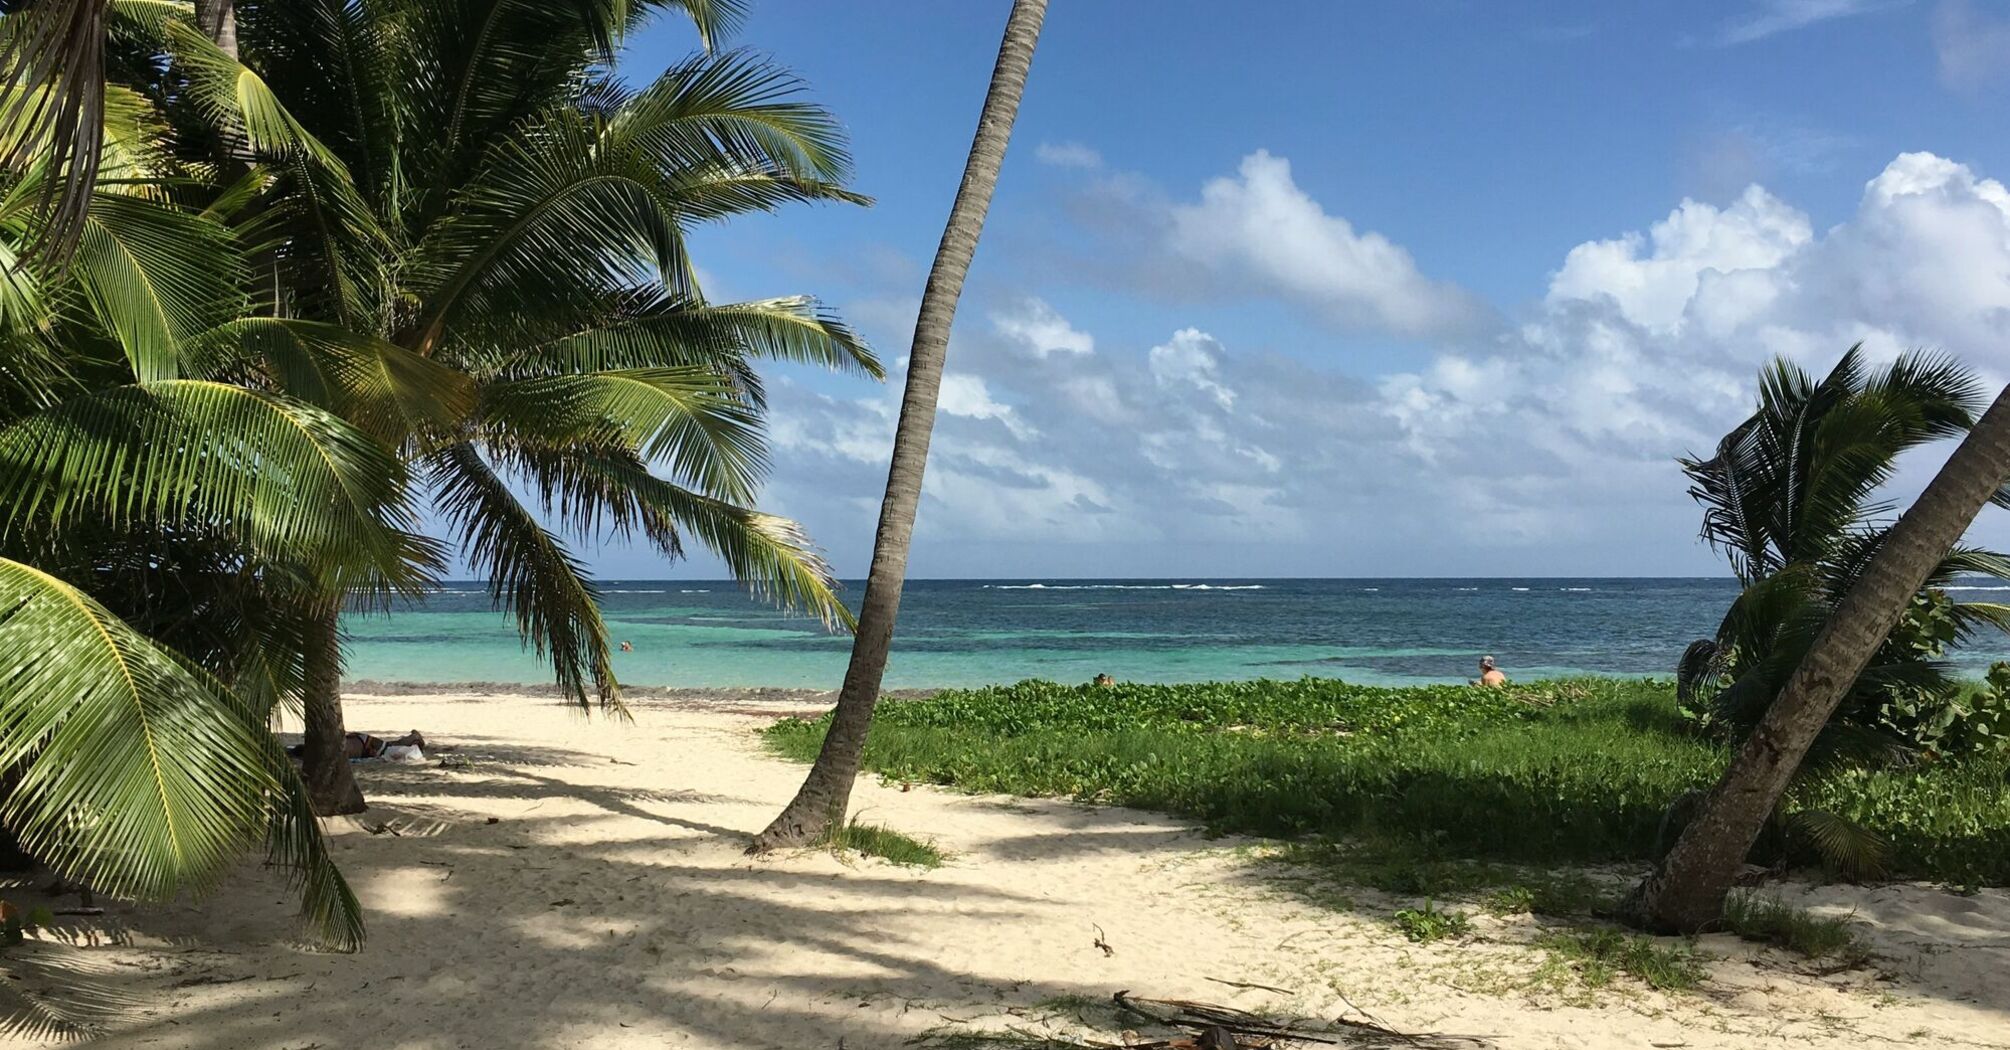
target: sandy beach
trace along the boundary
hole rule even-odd
[[[1468,1036],[1502,1048],[2010,1046],[2010,894],[1995,889],[1964,896],[1926,886],[1781,888],[1787,899],[1825,913],[1854,913],[1879,957],[1870,968],[1829,974],[1727,937],[1703,937],[1712,975],[1700,992],[1660,994],[1624,981],[1597,992],[1542,978],[1536,919],[1476,918],[1476,939],[1421,948],[1406,942],[1386,918],[1402,901],[1349,891],[1350,906],[1294,888],[1249,840],[1210,839],[1173,820],[1137,812],[860,782],[855,813],[941,845],[952,859],[930,872],[812,852],[749,859],[741,847],[794,791],[803,769],[763,753],[753,731],[779,713],[816,711],[816,697],[770,692],[726,697],[661,695],[636,701],[633,723],[584,718],[542,696],[353,695],[349,725],[381,734],[420,728],[448,761],[360,769],[372,810],[331,823],[332,848],[368,910],[371,942],[357,955],[320,954],[300,943],[289,894],[267,872],[244,870],[206,903],[142,909],[116,905],[103,920],[65,919],[16,954],[17,988],[100,1030],[98,1046],[225,1050],[525,1048],[892,1048],[920,1038],[987,1032],[1121,1039],[1102,1003],[1118,989],[1322,1020],[1370,1015],[1399,1032]],[[48,1027],[17,1008],[6,1046],[48,1045]]]

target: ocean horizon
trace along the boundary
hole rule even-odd
[[[1510,677],[1525,680],[1579,675],[1670,676],[1685,645],[1712,633],[1738,588],[1729,577],[1069,578],[908,580],[885,685],[889,688],[978,686],[1038,678],[1072,683],[1106,673],[1125,681],[1166,682],[1317,676],[1380,685],[1455,683],[1472,678],[1479,656],[1493,654]],[[753,598],[732,580],[600,580],[602,612],[614,640],[634,647],[614,654],[616,673],[625,685],[672,688],[837,688],[849,656],[850,636],[825,631],[814,619],[785,615]],[[349,616],[346,679],[421,684],[476,682],[547,684],[549,667],[520,641],[513,619],[493,609],[485,583],[445,583],[424,599],[387,613]],[[2001,639],[1949,657],[1960,673],[1978,675],[2004,654]],[[2010,586],[1977,580],[1954,590],[2010,592]],[[846,581],[845,598],[855,603],[864,581]]]

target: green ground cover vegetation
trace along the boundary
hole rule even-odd
[[[1729,743],[1681,710],[1672,683],[1650,680],[1574,679],[1494,690],[1453,686],[1375,687],[1311,678],[1301,680],[1097,687],[1038,682],[950,692],[881,706],[866,751],[866,767],[888,778],[990,792],[1062,797],[1163,811],[1199,821],[1215,831],[1295,839],[1300,857],[1345,863],[1355,843],[1373,843],[1370,881],[1432,893],[1461,878],[1479,885],[1515,886],[1514,872],[1466,866],[1650,861],[1673,837],[1684,800],[1712,783],[1729,759]],[[1955,755],[1920,751],[1810,772],[1782,814],[1813,810],[1834,815],[1882,842],[1878,875],[1962,884],[2010,884],[2010,759],[1991,749]],[[1799,822],[1782,818],[1753,852],[1759,863],[1817,866],[1824,853]],[[816,754],[826,722],[786,719],[765,732],[777,752],[804,761]]]

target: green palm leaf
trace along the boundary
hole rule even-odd
[[[652,475],[644,462],[612,451],[555,456],[538,465],[540,480],[548,487],[555,483],[576,493],[597,492],[606,503],[638,521],[650,537],[673,556],[678,552],[674,539],[680,531],[691,534],[723,560],[736,579],[760,597],[788,610],[816,616],[829,628],[853,629],[856,620],[841,600],[836,576],[802,528],[796,522],[697,493]]]
[[[143,381],[171,379],[180,374],[179,354],[188,340],[233,315],[241,301],[237,287],[238,265],[227,228],[196,215],[126,195],[99,193],[83,223],[70,270],[99,324],[124,350],[134,375]]]
[[[437,557],[428,544],[407,532],[412,520],[404,487],[405,471],[396,456],[327,411],[272,395],[213,381],[182,380],[114,388],[63,402],[0,433],[0,520],[10,534],[59,529],[75,517],[117,524],[141,521],[230,522],[253,550],[281,559],[301,556],[338,580],[369,576],[413,584]]]
[[[679,171],[721,168],[808,182],[837,183],[849,177],[851,163],[841,125],[829,111],[801,99],[801,81],[749,52],[695,58],[669,69],[625,104],[610,118],[603,139],[603,149],[639,151],[663,171]]]
[[[471,445],[461,444],[441,448],[427,457],[428,474],[444,518],[455,530],[471,564],[481,570],[498,605],[514,610],[523,639],[552,662],[559,686],[582,706],[594,694],[604,707],[619,709],[619,686],[612,669],[606,628],[584,568],[563,544],[537,521]]]
[[[317,825],[293,811],[303,793],[276,742],[236,695],[206,672],[142,636],[76,588],[29,566],[0,558],[0,767],[16,771],[0,815],[30,853],[51,867],[111,895],[152,900],[212,885],[243,852],[265,836],[274,856],[303,882],[306,917],[341,948],[360,944],[362,929],[356,901],[324,852]]]
[[[571,334],[522,352],[502,368],[509,375],[535,375],[628,368],[671,367],[731,362],[748,357],[788,361],[884,379],[884,369],[872,350],[854,331],[808,296],[798,296],[725,304],[668,301],[648,304],[615,322]]]
[[[690,485],[730,500],[749,500],[768,463],[759,415],[726,377],[699,367],[624,370],[533,378],[492,384],[483,393],[483,418],[517,440],[553,446],[618,444],[653,460],[663,460]]]
[[[167,48],[185,76],[188,102],[228,138],[244,143],[256,156],[275,158],[307,157],[334,170],[341,170],[341,160],[293,116],[261,76],[224,51],[191,23],[175,20],[166,24]]]
[[[287,318],[243,318],[206,333],[201,341],[206,357],[214,358],[219,369],[227,362],[262,361],[285,392],[336,413],[378,439],[395,446],[417,438],[441,435],[467,420],[476,405],[476,386],[466,375],[379,338],[338,325]]]

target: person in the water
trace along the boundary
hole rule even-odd
[[[1501,687],[1508,684],[1508,679],[1496,666],[1495,658],[1491,655],[1481,656],[1479,665],[1480,671],[1480,676],[1474,684],[1486,687]]]

